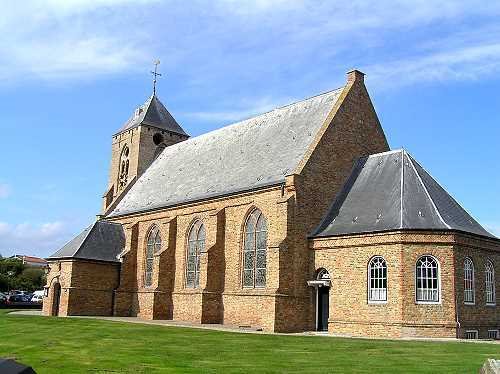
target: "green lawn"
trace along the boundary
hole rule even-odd
[[[384,373],[388,372],[421,373],[476,373],[487,358],[500,358],[500,345],[489,344],[382,341],[320,337],[243,334],[182,328],[133,324],[87,319],[8,315],[5,310],[0,310],[0,357],[11,357],[31,366],[39,373],[153,373],[157,372],[248,373],[254,372],[271,373],[333,373]]]

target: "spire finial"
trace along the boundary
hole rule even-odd
[[[160,63],[160,60],[158,59],[153,62],[155,66],[154,71],[151,71],[151,73],[153,76],[154,77],[153,82],[153,96],[157,95],[156,94],[156,90],[157,76],[161,76],[161,74],[157,72],[157,67]]]

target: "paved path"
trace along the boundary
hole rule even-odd
[[[169,327],[176,327],[191,328],[229,332],[244,333],[271,335],[300,336],[313,336],[345,338],[379,340],[408,341],[443,342],[462,342],[484,344],[500,344],[500,341],[484,340],[469,340],[450,338],[385,338],[357,337],[335,334],[331,334],[324,332],[283,333],[264,332],[258,329],[218,324],[199,324],[186,322],[167,320],[147,320],[135,317],[117,317],[95,316],[72,316],[68,318],[95,319],[117,322],[135,323],[139,324],[154,325]],[[9,313],[11,314],[33,316],[43,316],[42,312],[38,310],[22,310]]]

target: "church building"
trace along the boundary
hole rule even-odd
[[[277,332],[325,331],[348,336],[498,338],[500,326],[499,290],[500,241],[473,219],[406,150],[391,151],[366,88],[363,73],[356,70],[348,72],[345,86],[195,137],[190,138],[154,93],[112,137],[109,179],[98,220],[48,258],[49,266],[43,312],[53,316],[125,316],[206,324],[219,324]]]

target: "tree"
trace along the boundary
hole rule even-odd
[[[8,258],[4,259],[0,259],[0,274],[4,274],[17,277],[21,274],[25,267],[25,265],[20,260],[13,258]]]
[[[32,291],[39,290],[45,285],[45,272],[43,269],[35,268],[26,268],[17,278],[18,288],[32,292]]]
[[[41,290],[45,284],[46,278],[44,269],[27,267],[20,260],[16,259],[2,258],[0,261],[0,291],[2,292],[16,289],[28,291]]]

